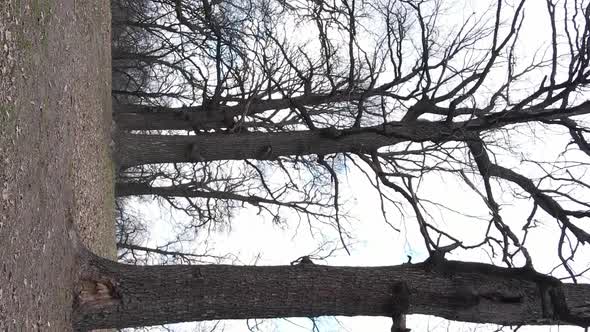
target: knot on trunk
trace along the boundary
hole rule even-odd
[[[197,144],[191,144],[189,148],[189,150],[187,154],[187,158],[191,161],[196,162],[201,162],[205,161],[205,160],[201,154],[199,147]]]
[[[291,265],[304,266],[311,266],[315,265],[309,256],[302,256],[298,258],[290,263]]]

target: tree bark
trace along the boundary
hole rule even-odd
[[[295,105],[312,106],[327,103],[334,103],[350,101],[376,94],[376,92],[363,94],[346,91],[332,94],[313,94],[291,98],[245,101],[235,106],[217,105],[215,110],[200,106],[174,108],[127,104],[115,104],[113,117],[119,128],[125,130],[183,130],[227,128],[235,117],[253,115],[276,109],[287,109]]]
[[[226,127],[224,120],[223,112],[207,112],[202,110],[202,107],[186,107],[177,109],[162,107],[156,107],[137,105],[117,105],[113,117],[119,129],[126,130],[191,130],[199,128],[201,129],[222,128]]]
[[[204,198],[222,199],[233,200],[256,203],[276,203],[276,201],[256,196],[249,196],[223,191],[207,191],[192,187],[189,185],[159,186],[152,186],[147,183],[128,182],[122,183],[118,182],[115,186],[115,195],[119,197],[130,196],[153,195],[164,197],[181,197]]]
[[[275,109],[286,109],[295,105],[313,106],[325,103],[335,103],[355,100],[377,94],[377,92],[365,94],[351,94],[347,92],[330,95],[315,94],[287,99],[260,100],[242,103],[234,106],[218,105],[214,111],[201,105],[197,106],[174,108],[167,107],[126,104],[117,104],[113,106],[114,110],[113,118],[121,130],[176,130],[217,129],[231,127],[235,117],[252,115]],[[482,117],[483,110],[464,108],[455,110],[455,114],[479,115],[475,122],[485,126],[496,123],[505,124],[509,121],[516,122],[556,119],[590,113],[590,102],[585,102],[579,105],[565,109],[558,108],[548,109],[519,110],[495,113]],[[419,103],[406,114],[405,120],[415,120],[415,116],[426,113],[440,115],[447,115],[450,109],[428,104],[427,106]],[[414,113],[419,109],[418,115]]]
[[[248,159],[271,160],[281,156],[308,155],[313,154],[322,155],[346,152],[365,153],[406,141],[419,142],[429,141],[438,142],[457,140],[462,141],[477,140],[480,132],[494,129],[513,124],[534,121],[545,121],[590,113],[590,102],[586,102],[574,107],[563,109],[534,109],[496,113],[466,121],[454,123],[421,121],[408,122],[396,121],[372,127],[343,129],[327,128],[313,130],[271,133],[244,133],[224,134],[218,133],[187,136],[171,135],[142,135],[123,133],[119,135],[116,159],[123,168],[144,164]]]
[[[127,183],[116,183],[115,188],[115,195],[118,197],[130,196],[153,195],[164,197],[181,197],[218,199],[239,201],[249,203],[255,205],[262,203],[289,206],[295,205],[291,202],[283,202],[254,195],[242,195],[231,192],[221,191],[206,191],[191,187],[190,185],[177,185],[164,187],[160,186],[152,186],[147,183],[139,183],[129,182]]]
[[[145,135],[121,133],[118,139],[117,160],[121,166],[127,167],[145,164],[209,161],[222,160],[241,160],[248,159],[271,160],[281,156],[308,155],[312,154],[323,155],[334,153],[347,152],[368,153],[381,147],[393,145],[409,139],[418,141],[448,139],[449,135],[444,133],[439,126],[426,122],[413,124],[398,124],[365,128],[355,128],[340,131],[332,128],[315,130],[271,133],[202,134],[189,136],[175,135]]]
[[[380,267],[331,267],[309,263],[290,266],[240,266],[218,265],[134,266],[109,261],[84,250],[80,255],[80,270],[79,281],[75,287],[73,324],[76,329],[119,328],[205,320],[290,317],[313,317],[329,315],[356,316],[361,315],[391,317],[393,312],[433,315],[453,320],[508,325],[551,324],[563,323],[584,326],[590,325],[590,285],[562,284],[556,279],[521,269],[506,269],[484,264],[448,261]]]
[[[115,186],[115,195],[118,197],[132,196],[151,195],[156,195],[166,197],[182,197],[184,193],[184,189],[179,188],[178,186],[162,187],[152,187],[149,183],[139,182],[123,182],[125,183],[118,182]]]

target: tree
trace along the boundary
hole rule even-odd
[[[586,137],[590,102],[584,92],[590,84],[590,4],[586,1],[546,1],[547,44],[532,56],[525,31],[532,22],[525,14],[525,1],[509,2],[499,0],[459,21],[441,1],[270,1],[153,1],[154,9],[126,24],[149,32],[155,46],[126,52],[120,57],[151,78],[114,93],[129,99],[115,105],[118,128],[116,158],[125,173],[117,185],[118,195],[154,195],[194,216],[199,226],[225,217],[241,203],[266,206],[274,218],[285,207],[315,222],[328,220],[346,249],[351,236],[341,224],[343,206],[339,184],[347,167],[355,167],[374,187],[381,200],[382,215],[391,228],[399,230],[399,222],[391,222],[391,210],[400,209],[399,216],[410,214],[430,259],[423,263],[384,268],[341,268],[313,265],[278,267],[182,266],[160,267],[129,267],[101,261],[86,252],[81,252],[82,279],[93,288],[108,289],[109,303],[79,298],[78,324],[150,324],[185,320],[339,314],[394,315],[402,313],[426,313],[459,320],[508,324],[570,323],[588,327],[588,285],[560,283],[563,278],[576,283],[588,273],[583,256],[590,239],[585,221],[590,217],[586,168],[590,149]],[[463,217],[482,222],[478,235],[440,226],[433,210],[445,208],[444,199],[424,198],[429,175],[460,182],[480,200],[488,215]],[[549,274],[535,271],[540,259],[527,241],[540,223],[554,228],[557,264]],[[569,138],[556,160],[532,159],[525,143],[539,132],[559,131]],[[476,250],[484,251],[492,264],[445,261],[445,254],[462,254]],[[531,211],[528,217],[512,221],[501,208],[509,201]],[[160,316],[139,312],[139,305],[172,308]],[[408,304],[392,295],[392,289],[408,289]],[[314,38],[307,39],[288,33],[294,29],[313,32]],[[271,181],[265,169],[282,171],[283,179]],[[308,277],[318,281],[309,293]],[[173,297],[157,296],[156,288]],[[293,294],[278,286],[289,284]],[[241,286],[231,294],[232,282]]]
[[[481,133],[510,125],[538,121],[559,123],[561,119],[590,113],[590,103],[585,103],[569,108],[530,108],[497,113],[470,120],[452,123],[445,121],[412,122],[402,121],[392,121],[376,126],[344,129],[326,128],[302,131],[293,131],[281,133],[250,133],[226,135],[219,134],[187,136],[175,135],[152,135],[124,134],[119,139],[120,147],[117,153],[117,159],[123,167],[154,163],[204,162],[208,161],[253,159],[272,160],[282,156],[323,155],[346,152],[368,154],[381,148],[407,142],[433,142],[439,144],[456,141],[470,141],[477,140]],[[573,130],[581,130],[573,121]],[[431,113],[429,108],[424,108],[423,113]],[[481,112],[481,109],[471,109],[472,112]]]
[[[333,267],[304,263],[288,266],[180,265],[158,266],[136,266],[117,263],[96,256],[80,247],[78,260],[80,272],[76,288],[73,321],[77,329],[141,326],[199,320],[336,315],[394,316],[398,313],[410,314],[414,313],[429,314],[456,320],[514,325],[563,323],[584,326],[590,326],[590,314],[586,302],[590,294],[590,285],[562,284],[559,280],[525,269],[509,269],[478,263],[447,261],[441,257],[423,263],[386,267]]]
[[[184,248],[184,244],[195,240],[190,236],[179,236],[172,240],[157,245],[147,246],[143,244],[147,237],[148,231],[147,227],[138,217],[138,212],[133,213],[129,207],[124,208],[123,205],[128,203],[118,199],[116,203],[116,237],[117,241],[116,245],[118,252],[117,260],[120,262],[137,265],[160,264],[191,264],[232,263],[236,264],[236,257],[230,254],[222,255],[216,255],[211,252],[207,243],[200,243],[199,251],[192,250],[188,251]]]

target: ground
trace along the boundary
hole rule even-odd
[[[0,331],[71,331],[71,287],[74,274],[72,263],[73,255],[66,229],[72,223],[87,246],[102,256],[113,258],[115,254],[113,207],[113,168],[109,146],[111,126],[110,67],[110,2],[106,0],[0,0]]]

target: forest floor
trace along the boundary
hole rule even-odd
[[[85,244],[101,256],[115,258],[113,170],[109,145],[111,141],[111,103],[110,0],[0,0],[0,331],[71,331],[70,315],[72,306],[73,252],[66,230],[73,223]]]

